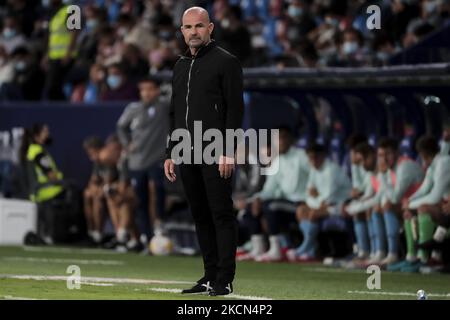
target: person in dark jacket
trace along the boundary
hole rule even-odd
[[[128,79],[128,75],[126,73],[125,67],[123,63],[115,63],[108,67],[108,73],[106,81],[108,88],[101,96],[100,100],[105,101],[135,101],[139,99],[139,91],[136,84]]]
[[[181,129],[196,140],[199,131],[193,128],[201,123],[201,133],[208,129],[218,129],[223,135],[226,129],[238,130],[241,126],[243,115],[243,82],[242,69],[238,59],[217,45],[210,37],[214,27],[210,21],[207,11],[199,7],[193,7],[186,10],[183,15],[181,30],[189,49],[177,62],[174,68],[172,84],[172,98],[170,110],[170,130],[164,167],[166,177],[172,182],[176,180],[175,163],[178,159],[175,146],[176,142],[172,134],[176,129]],[[209,292],[212,296],[230,294],[233,290],[232,284],[235,274],[235,257],[237,241],[237,223],[233,208],[231,178],[234,167],[234,158],[235,148],[228,148],[224,144],[221,151],[216,153],[212,165],[204,159],[198,164],[195,156],[202,156],[206,144],[202,143],[202,151],[192,145],[188,150],[194,158],[194,164],[183,162],[179,165],[181,178],[195,223],[198,238],[203,257],[204,275],[192,288],[183,290],[183,293]]]

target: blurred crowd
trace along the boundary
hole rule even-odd
[[[29,100],[61,100],[84,103],[92,103],[100,101],[134,100],[138,98],[137,80],[143,76],[163,70],[171,70],[179,55],[186,50],[179,28],[183,11],[190,6],[199,5],[207,8],[215,25],[213,36],[221,46],[237,56],[244,67],[299,67],[314,68],[330,66],[375,66],[388,65],[390,57],[406,48],[412,47],[422,39],[449,21],[450,0],[384,0],[372,1],[348,0],[267,0],[263,1],[215,0],[148,0],[144,1],[128,0],[45,0],[41,1],[13,0],[1,0],[0,5],[1,34],[0,39],[0,100],[6,101]],[[81,7],[81,30],[70,30],[66,29],[67,7],[70,3]],[[369,14],[365,11],[371,3],[380,6],[381,30],[368,30],[366,24]]]

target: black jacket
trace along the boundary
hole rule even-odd
[[[191,56],[189,49],[177,62],[174,67],[172,82],[172,96],[170,110],[170,125],[169,138],[173,130],[180,128],[188,129],[192,137],[194,137],[194,121],[202,121],[202,132],[210,128],[217,128],[225,135],[225,129],[236,129],[241,128],[244,108],[243,97],[243,80],[242,69],[237,58],[217,45],[212,39],[209,44],[200,48],[195,57]],[[170,158],[171,150],[177,141],[168,140],[166,152],[166,158]]]

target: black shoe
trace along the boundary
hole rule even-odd
[[[182,290],[181,294],[190,294],[203,293],[207,293],[211,291],[212,289],[212,282],[202,278],[202,279],[198,280],[196,285],[195,285],[191,288]]]
[[[107,242],[102,245],[103,248],[106,249],[116,249],[116,247],[120,244],[115,237],[113,238]]]
[[[213,286],[212,290],[209,292],[209,296],[213,296],[226,295],[231,294],[233,291],[233,287],[232,283],[224,284],[226,285],[222,284],[217,283],[217,284]]]
[[[145,246],[139,241],[137,241],[135,245],[130,247],[127,247],[127,248],[129,251],[138,253],[142,252],[145,248]]]
[[[431,240],[430,240],[420,244],[417,244],[416,247],[417,249],[432,250],[442,250],[444,247],[444,242],[438,242],[433,239]]]

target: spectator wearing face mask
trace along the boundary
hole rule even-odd
[[[441,24],[442,20],[442,19],[439,13],[441,1],[439,0],[423,0],[421,3],[421,12],[420,19],[425,22],[426,22],[435,27],[437,27]]]
[[[350,29],[345,30],[342,36],[342,40],[340,41],[339,50],[338,60],[336,64],[339,66],[357,67],[363,65],[365,61],[364,42],[362,35],[355,29],[350,28]]]
[[[388,34],[384,33],[374,38],[372,45],[372,49],[374,53],[372,64],[376,66],[384,66],[389,64],[389,60],[391,56],[395,54],[398,50],[393,41],[391,37]]]
[[[106,82],[108,88],[101,96],[101,101],[130,101],[139,99],[139,92],[136,84],[128,80],[125,70],[124,66],[120,63],[116,63],[108,67]]]
[[[100,97],[107,88],[105,80],[106,74],[106,70],[102,65],[98,64],[94,64],[90,68],[89,79],[86,83],[82,83],[76,86],[73,91],[71,98],[71,102],[75,102],[94,103],[98,101]]]
[[[77,43],[77,48],[78,56],[76,62],[78,66],[88,71],[88,66],[95,62],[95,58],[97,51],[97,46],[99,39],[99,31],[105,26],[106,20],[105,13],[97,7],[90,5],[83,9],[84,19],[85,23],[78,38]]]
[[[13,52],[11,56],[14,68],[14,76],[13,83],[20,90],[22,99],[29,101],[36,101],[40,100],[43,87],[42,78],[43,80],[44,75],[32,53],[25,47],[18,47]]]
[[[242,13],[240,7],[236,6],[231,6],[226,9],[226,12],[221,20],[216,25],[214,32],[215,38],[222,46],[225,49],[234,55],[243,63],[249,58],[252,48],[251,49],[250,35],[248,29],[242,22]]]
[[[316,28],[317,24],[313,17],[310,13],[309,9],[309,5],[304,1],[297,0],[293,0],[287,8],[287,14],[289,18],[289,24],[288,37],[291,42],[301,41],[304,40],[309,32]]]
[[[6,4],[7,12],[16,17],[17,17],[20,24],[20,28],[26,37],[29,37],[32,33],[34,28],[38,13],[36,7],[38,1],[16,0],[10,0],[8,1],[3,1],[7,3]]]
[[[3,22],[3,27],[2,32],[0,38],[0,43],[5,49],[8,54],[11,54],[13,50],[20,46],[26,45],[26,40],[24,36],[20,30],[20,25],[18,19],[14,16],[7,16]]]

